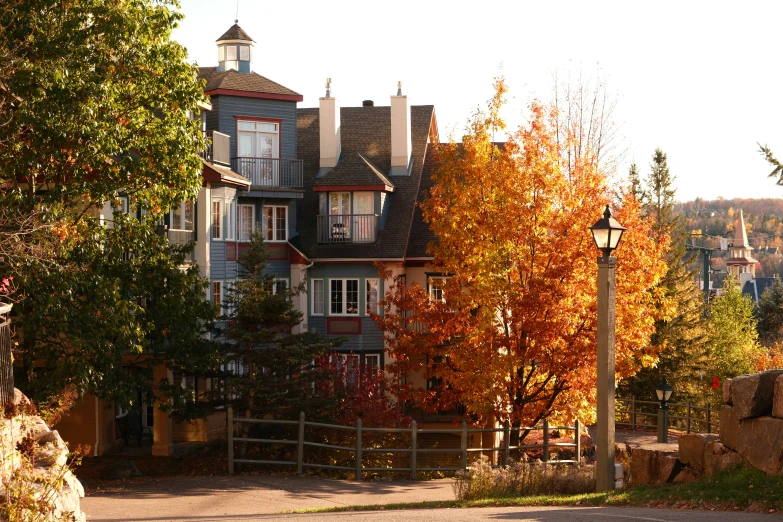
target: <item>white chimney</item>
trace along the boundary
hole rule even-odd
[[[319,114],[320,130],[320,168],[332,168],[336,166],[341,152],[340,125],[340,109],[335,98],[331,96],[331,77],[326,80],[326,93],[325,97],[320,98]]]
[[[402,82],[398,82],[398,88],[397,95],[391,96],[391,160],[392,174],[401,175],[408,175],[407,171],[411,156],[411,130],[410,109],[407,97],[402,95]]]

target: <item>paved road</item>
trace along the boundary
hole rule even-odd
[[[531,507],[352,512],[322,514],[278,515],[282,511],[305,508],[446,500],[454,499],[450,480],[423,482],[354,482],[302,477],[236,476],[232,477],[202,477],[135,481],[109,490],[89,494],[81,503],[89,522],[125,521],[150,522],[247,522],[264,520],[339,521],[360,522],[364,521],[391,522],[415,521],[454,522],[478,520],[500,521],[507,520],[554,522],[576,521],[581,522],[725,522],[783,520],[780,516],[731,512],[726,513],[685,510],[665,510],[630,508],[579,508]]]

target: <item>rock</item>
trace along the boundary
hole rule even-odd
[[[740,421],[749,418],[771,415],[775,384],[777,377],[783,374],[783,370],[774,370],[750,375],[743,375],[733,378],[730,385],[730,395],[735,414]]]
[[[730,405],[732,404],[731,387],[732,379],[725,379],[722,386],[723,402]]]
[[[109,464],[101,470],[100,477],[104,480],[111,480],[123,478],[137,477],[142,476],[142,474],[131,460],[118,460]]]
[[[781,375],[775,381],[772,413],[772,417],[783,418],[783,375]]]
[[[694,482],[698,481],[698,476],[691,471],[686,469],[684,469],[676,475],[672,481],[674,483],[685,483]]]
[[[720,423],[719,427],[720,439],[723,445],[733,450],[737,451],[737,441],[739,429],[739,422],[733,410],[732,406],[725,405],[721,407],[720,416]]]
[[[737,441],[737,452],[753,466],[769,474],[775,474],[783,472],[783,420],[767,416],[741,421]]]
[[[681,463],[691,466],[697,473],[704,469],[704,456],[707,443],[718,439],[718,435],[692,434],[680,435],[678,442],[678,459]]]
[[[743,459],[738,453],[728,450],[722,452],[723,446],[715,441],[714,446],[721,446],[721,448],[710,448],[711,444],[708,444],[705,453],[705,457],[704,472],[706,476],[711,476],[720,472],[736,468],[742,465]]]
[[[630,481],[632,485],[661,484],[669,482],[681,471],[682,465],[676,458],[665,454],[663,452],[638,448],[633,448],[631,452],[630,465]]]

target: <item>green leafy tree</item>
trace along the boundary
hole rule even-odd
[[[655,289],[667,297],[666,303],[672,308],[666,318],[656,321],[655,330],[650,339],[651,344],[660,348],[657,364],[653,367],[645,368],[626,386],[631,393],[642,396],[649,396],[664,377],[674,384],[680,395],[695,396],[705,387],[698,371],[704,371],[707,361],[703,321],[703,297],[696,284],[692,267],[685,262],[687,233],[674,211],[675,203],[674,177],[669,170],[666,154],[657,148],[652,158],[650,174],[645,178],[644,183],[639,182],[637,190],[644,195],[644,211],[653,220],[653,232],[656,236],[670,238],[666,255],[667,271]]]
[[[229,290],[224,304],[226,325],[225,333],[228,366],[243,369],[228,379],[228,394],[234,407],[246,416],[261,416],[269,414],[286,418],[296,418],[301,410],[316,418],[330,415],[331,398],[321,394],[319,382],[330,381],[333,376],[327,365],[318,365],[318,361],[342,344],[344,338],[328,338],[315,332],[292,334],[291,330],[302,321],[302,313],[293,307],[292,297],[304,288],[283,289],[276,288],[273,276],[262,274],[268,263],[262,233],[256,230],[248,249],[240,261],[240,278]]]
[[[759,335],[763,343],[768,346],[783,340],[783,281],[776,277],[771,286],[767,287],[759,298],[756,313]]]
[[[737,279],[731,275],[724,280],[722,293],[712,301],[707,326],[707,341],[710,351],[709,375],[723,379],[737,375],[755,372],[756,363],[766,351],[759,345],[757,326],[753,311],[753,304],[749,296],[743,295]]]
[[[155,386],[148,366],[164,361],[174,369],[209,372],[219,358],[219,346],[202,338],[214,315],[206,301],[205,282],[198,277],[196,269],[180,270],[184,253],[156,233],[156,225],[171,204],[194,198],[201,186],[199,152],[205,144],[196,122],[189,119],[204,97],[195,66],[188,62],[185,49],[170,38],[181,17],[176,1],[164,0],[87,0],[65,3],[48,0],[29,0],[0,11],[0,65],[11,49],[12,65],[0,76],[0,107],[3,138],[0,142],[0,207],[13,216],[36,215],[42,225],[27,251],[0,260],[0,275],[13,276],[18,348],[22,366],[18,381],[27,394],[39,401],[69,385],[127,405],[140,387],[148,392]],[[128,198],[130,209],[142,209],[145,218],[136,220],[115,212],[113,226],[105,227],[96,219],[100,208],[121,196]]]

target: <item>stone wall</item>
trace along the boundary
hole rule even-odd
[[[83,522],[87,519],[80,509],[80,499],[84,497],[83,487],[67,466],[68,448],[57,432],[51,430],[41,418],[35,414],[34,407],[19,390],[15,390],[14,400],[6,404],[4,414],[0,416],[0,520],[4,520],[3,511],[13,511],[8,515],[17,520],[33,519],[32,513],[28,509],[33,508],[37,515],[36,520],[58,521],[65,520]]]
[[[725,381],[723,388],[723,404],[720,414],[720,441],[726,447],[736,452],[753,466],[770,474],[783,474],[783,369],[748,375],[742,375]]]

